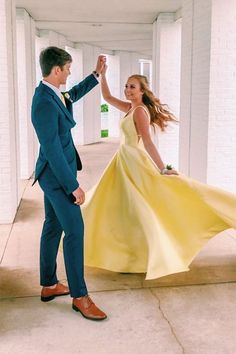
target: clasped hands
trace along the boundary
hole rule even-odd
[[[106,65],[106,56],[104,55],[99,55],[98,57],[95,71],[100,75],[101,74],[103,70],[105,65]]]

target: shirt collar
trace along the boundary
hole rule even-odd
[[[61,93],[60,89],[59,89],[55,86],[44,80],[42,80],[42,83],[47,86],[54,91],[57,96],[61,99]]]

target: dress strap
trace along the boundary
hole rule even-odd
[[[147,108],[142,105],[138,105],[140,106],[135,107],[132,112],[133,114],[135,110],[140,107],[140,108],[144,108],[143,109],[146,113],[150,121],[150,114]]]
[[[138,105],[140,106],[135,107],[132,112],[132,115],[136,109],[140,107],[140,108],[144,108],[143,109],[146,113],[148,117],[150,123],[150,114],[147,108],[142,105]],[[141,138],[141,135],[139,134],[136,135],[140,138]],[[132,118],[133,120],[133,117]]]

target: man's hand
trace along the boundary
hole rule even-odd
[[[95,71],[99,74],[101,74],[103,67],[106,62],[106,56],[102,55],[99,55],[97,62],[96,68]]]
[[[84,203],[85,199],[85,194],[83,190],[79,187],[74,191],[72,193],[76,199],[74,202],[74,204],[78,205],[82,205]]]

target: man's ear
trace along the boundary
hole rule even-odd
[[[55,66],[55,68],[54,66],[52,70],[54,70],[54,73],[56,76],[61,73],[62,70],[61,70],[60,66]]]

